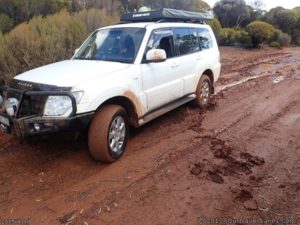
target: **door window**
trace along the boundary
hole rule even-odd
[[[176,52],[178,56],[184,55],[200,51],[200,48],[198,34],[196,29],[184,28],[175,28],[174,30],[174,34],[176,42]]]
[[[161,49],[165,50],[168,59],[174,57],[174,49],[173,32],[170,30],[154,30],[148,42],[146,52],[151,49]],[[145,60],[145,55],[144,58]]]

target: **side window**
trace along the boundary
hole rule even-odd
[[[149,40],[147,46],[145,54],[146,56],[146,52],[151,49],[162,49],[166,51],[167,58],[171,58],[174,57],[174,47],[173,34],[172,30],[155,30],[151,35]]]
[[[191,41],[192,42],[191,45],[192,43],[191,50],[192,52],[196,52],[201,50],[201,46],[200,45],[198,36],[197,31],[197,29],[190,29]]]
[[[199,28],[198,30],[197,28],[198,37],[201,49],[203,50],[212,48],[213,46],[212,38],[211,37],[209,30],[205,28]]]
[[[198,40],[197,34],[197,30],[196,29],[182,28],[175,28],[174,30],[174,34],[176,42],[176,51],[177,55],[184,55],[192,53],[200,50],[200,46]]]

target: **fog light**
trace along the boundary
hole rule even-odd
[[[34,123],[34,127],[35,131],[39,132],[40,130],[41,132],[41,126],[42,128],[41,124],[37,123]]]
[[[14,116],[19,104],[18,100],[14,98],[9,98],[5,103],[5,105],[6,111],[9,116]]]
[[[9,105],[11,104],[6,104],[6,113],[10,116],[14,116],[15,113],[14,110],[13,106]]]

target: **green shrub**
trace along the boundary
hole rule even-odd
[[[280,48],[281,46],[279,42],[275,41],[274,41],[270,43],[270,47],[276,48]]]
[[[292,36],[293,44],[298,45],[300,46],[300,29],[294,29],[292,33]]]
[[[228,28],[224,28],[220,30],[219,37],[219,41],[220,45],[231,46],[250,46],[252,45],[252,41],[251,38],[246,31],[239,29]]]
[[[220,39],[220,32],[222,28],[221,24],[218,19],[215,19],[208,21],[207,24],[210,25],[214,33],[217,40],[219,41]]]
[[[259,21],[255,21],[247,25],[246,29],[250,36],[251,36],[254,46],[257,46],[263,43],[265,43],[269,41],[272,37],[273,36],[275,31],[274,27],[270,24],[263,22]]]
[[[273,36],[270,40],[270,42],[273,42],[274,41],[279,43],[281,47],[282,46],[286,46],[290,45],[291,41],[291,37],[287,34],[282,32],[281,30],[275,29],[274,35]]]

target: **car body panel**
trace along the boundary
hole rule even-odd
[[[110,62],[97,60],[78,60],[73,57],[69,60],[55,63],[28,71],[15,77],[17,81],[31,82],[39,84],[52,85],[56,87],[70,87],[71,92],[83,92],[83,95],[77,104],[76,110],[76,116],[85,115],[95,112],[104,104],[112,99],[121,97],[126,99],[133,105],[137,118],[136,124],[146,116],[156,110],[159,110],[166,105],[195,92],[199,81],[204,72],[209,70],[213,76],[213,82],[217,81],[219,77],[221,68],[220,59],[220,55],[215,37],[212,30],[208,25],[185,23],[135,23],[131,24],[120,24],[99,29],[138,27],[146,29],[139,50],[133,63]],[[212,39],[212,48],[199,51],[180,56],[169,58],[162,62],[144,62],[148,42],[151,35],[154,30],[162,28],[174,29],[181,28],[204,28],[208,30]],[[41,121],[41,115],[37,118]],[[64,118],[56,118],[60,120]]]

